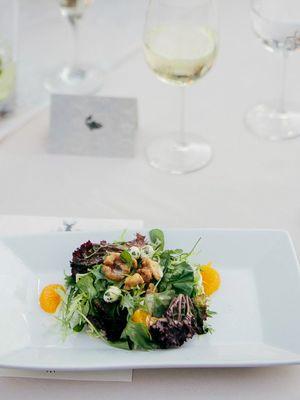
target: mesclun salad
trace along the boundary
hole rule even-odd
[[[145,350],[175,348],[181,346],[195,335],[205,334],[211,330],[206,320],[215,313],[209,310],[209,296],[220,287],[220,275],[210,264],[202,266],[191,264],[189,260],[198,243],[187,253],[180,249],[165,249],[165,241],[163,232],[157,228],[149,232],[148,238],[138,233],[133,240],[127,241],[123,238],[113,243],[109,243],[104,240],[99,243],[86,242],[74,251],[71,262],[71,274],[65,277],[65,285],[53,284],[45,287],[40,296],[40,305],[44,311],[55,314],[66,332],[72,331],[77,332],[85,331],[115,347],[131,350],[140,349]]]

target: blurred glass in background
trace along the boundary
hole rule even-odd
[[[265,47],[272,52],[277,53],[282,57],[282,72],[280,77],[278,77],[279,89],[278,99],[272,102],[265,102],[257,105],[246,114],[246,126],[256,135],[268,140],[281,140],[294,138],[300,135],[300,108],[298,104],[295,106],[286,101],[287,62],[290,55],[300,49],[300,0],[251,0],[251,13],[253,28],[257,36]]]
[[[17,0],[0,0],[0,79],[0,119],[13,110],[15,97],[16,77],[16,64],[17,42]]]
[[[84,15],[87,8],[92,4],[93,0],[58,0],[58,4],[60,8],[62,16],[66,18],[72,30],[73,42],[73,46],[72,55],[69,64],[65,65],[51,76],[45,81],[45,87],[51,92],[70,94],[91,94],[98,91],[102,83],[102,75],[98,68],[84,66],[80,60],[79,39],[79,34],[80,22]]]

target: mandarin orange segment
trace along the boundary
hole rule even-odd
[[[218,290],[221,284],[221,280],[220,275],[218,271],[212,267],[211,263],[207,264],[200,267],[200,271],[202,278],[203,282],[203,286],[205,294],[208,296],[212,295],[214,292]]]
[[[58,294],[58,289],[59,289],[65,292],[65,288],[62,285],[58,284],[50,284],[43,288],[39,298],[39,302],[40,306],[43,310],[44,311],[48,313],[55,313],[62,300],[62,299],[59,293]]]
[[[137,309],[133,314],[131,318],[132,321],[136,323],[141,323],[147,325],[150,318],[150,314],[147,312],[141,309]]]

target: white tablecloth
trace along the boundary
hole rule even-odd
[[[156,80],[145,64],[141,52],[107,78],[102,93],[115,96],[134,96],[138,98],[140,121],[138,154],[135,159],[118,161],[106,159],[54,156],[47,155],[44,145],[48,127],[48,112],[44,112],[1,144],[0,151],[0,180],[1,186],[0,209],[1,214],[78,215],[85,217],[130,218],[143,219],[148,226],[199,227],[281,228],[289,230],[300,253],[300,190],[299,185],[300,163],[300,139],[281,143],[263,143],[247,133],[243,123],[243,113],[253,103],[276,96],[280,66],[279,57],[264,50],[252,33],[249,19],[248,0],[220,1],[220,30],[221,34],[220,53],[217,65],[203,81],[188,90],[187,129],[199,132],[210,141],[214,149],[214,159],[210,166],[200,172],[185,176],[170,176],[151,169],[146,163],[142,148],[152,136],[174,130],[178,127],[179,94],[177,90]],[[83,395],[91,399],[108,398],[112,400],[124,397],[132,399],[174,399],[193,398],[220,399],[300,399],[300,367],[277,367],[260,369],[135,371],[133,384],[51,382],[23,380],[0,380],[1,398],[11,399],[81,399]],[[300,54],[296,54],[290,59],[288,90],[290,100],[298,101],[300,90],[299,72]]]

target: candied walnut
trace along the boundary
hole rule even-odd
[[[106,256],[103,262],[102,272],[106,277],[107,278],[114,281],[120,281],[126,277],[130,272],[130,266],[123,262],[120,257],[120,253],[113,252]]]
[[[156,280],[160,280],[162,277],[162,271],[161,267],[158,262],[155,261],[149,258],[144,258],[142,262],[142,265],[143,269],[149,269]]]
[[[136,259],[134,258],[132,258],[132,265],[134,269],[137,269],[138,265],[138,263]]]
[[[150,283],[152,279],[152,271],[148,268],[141,268],[136,271],[142,276],[142,277],[145,283]]]
[[[157,290],[155,285],[152,283],[150,283],[147,289],[146,294],[149,294],[156,293]]]
[[[133,274],[135,275],[129,276],[125,279],[125,289],[127,290],[131,290],[131,289],[143,284],[144,282],[142,276],[138,273]]]

